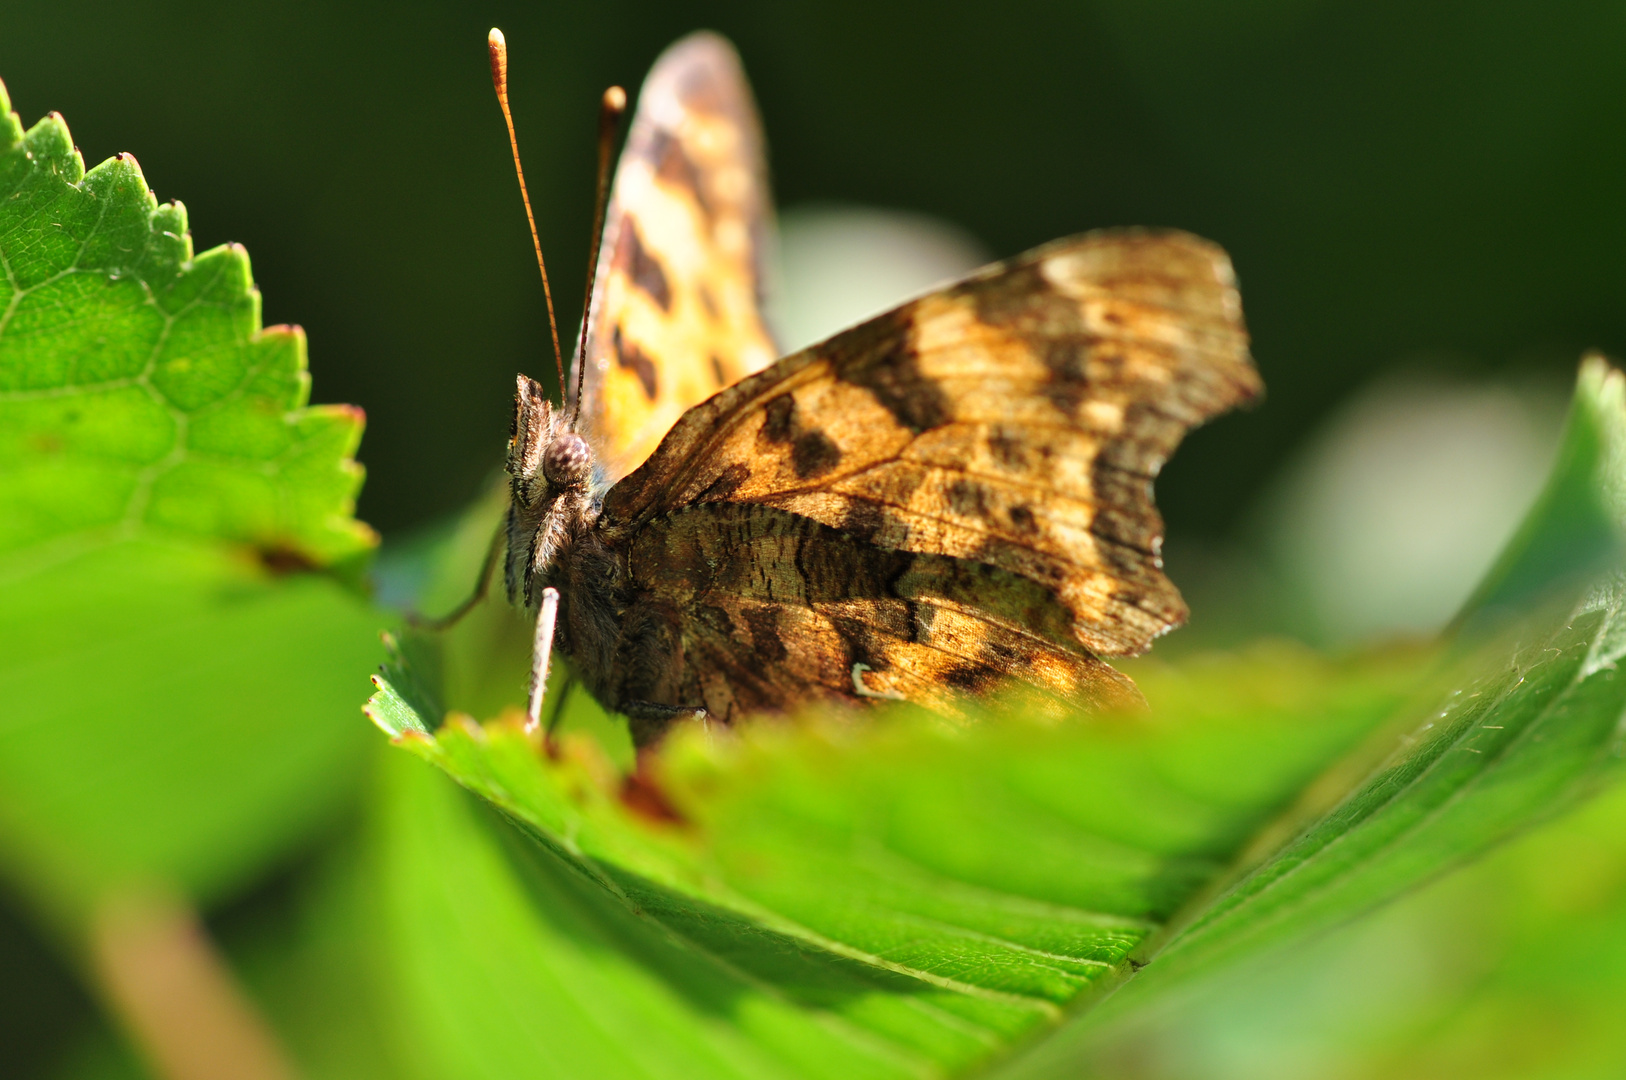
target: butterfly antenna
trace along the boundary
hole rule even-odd
[[[579,340],[575,358],[576,371],[574,403],[570,426],[573,431],[576,427],[580,412],[586,361],[586,349],[593,294],[595,287],[610,178],[610,167],[616,134],[627,104],[626,92],[619,86],[611,86],[603,93],[599,117],[597,174],[594,218],[589,248],[589,255]]]
[[[493,83],[507,129],[516,173],[524,204],[543,285],[561,396],[565,392],[566,381],[559,336],[550,286],[526,185],[509,104],[507,84],[507,50],[504,36],[499,29],[493,27],[488,36],[488,47]]]

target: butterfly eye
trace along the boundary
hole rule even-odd
[[[585,483],[591,467],[592,455],[587,443],[579,434],[565,433],[554,439],[544,454],[542,465],[543,473],[548,482],[555,487],[574,487]]]

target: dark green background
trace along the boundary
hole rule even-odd
[[[544,373],[545,321],[482,47],[487,26],[502,25],[510,41],[516,114],[563,311],[575,312],[586,243],[595,98],[608,82],[635,86],[662,45],[694,27],[718,28],[737,42],[761,100],[780,202],[841,201],[920,209],[965,225],[1001,255],[1083,228],[1122,224],[1179,225],[1218,240],[1233,253],[1270,398],[1263,409],[1200,433],[1159,485],[1171,526],[1190,535],[1225,531],[1283,455],[1346,392],[1391,365],[1421,362],[1484,370],[1538,366],[1567,374],[1584,346],[1626,353],[1626,8],[1619,4],[1297,0],[964,4],[540,4],[422,2],[248,5],[12,0],[0,17],[0,70],[26,123],[61,110],[90,163],[123,149],[136,154],[158,195],[187,202],[199,248],[234,239],[250,248],[269,321],[301,322],[310,333],[316,400],[359,402],[369,413],[362,515],[388,531],[451,512],[471,498],[500,459],[513,370]]]

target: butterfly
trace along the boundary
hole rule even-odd
[[[1092,707],[1137,699],[1133,684],[1101,658],[1137,654],[1188,614],[1163,569],[1152,481],[1187,430],[1263,392],[1250,355],[1231,264],[1221,248],[1180,231],[1114,230],[1062,239],[986,269],[780,359],[761,309],[772,213],[757,114],[737,54],[721,36],[699,32],[661,55],[644,84],[611,189],[578,364],[581,389],[559,408],[530,377],[519,375],[507,464],[511,490],[504,575],[511,600],[538,615],[531,716],[536,723],[549,653],[557,647],[598,702],[628,718],[635,744],[645,748],[685,717],[724,723],[820,701],[908,700],[953,714],[991,687],[1016,681]]]

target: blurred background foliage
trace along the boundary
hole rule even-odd
[[[1567,386],[1584,347],[1626,355],[1626,67],[1626,7],[1289,0],[944,4],[387,3],[242,5],[13,0],[0,15],[0,72],[25,123],[61,110],[89,164],[129,149],[160,197],[186,201],[199,251],[229,239],[251,251],[267,323],[298,322],[310,333],[315,402],[357,402],[369,411],[361,515],[386,533],[385,596],[411,593],[411,539],[468,506],[498,468],[514,369],[547,377],[545,320],[481,44],[493,23],[508,33],[516,122],[563,313],[577,310],[588,226],[594,101],[608,82],[635,87],[657,51],[682,32],[712,26],[736,41],[759,98],[786,229],[780,323],[792,345],[961,267],[1087,228],[1128,224],[1180,226],[1221,242],[1233,255],[1269,396],[1263,407],[1196,433],[1159,481],[1172,572],[1194,607],[1193,627],[1167,642],[1173,652],[1276,632],[1331,646],[1440,626],[1474,584],[1545,475]],[[1104,1076],[1159,1077],[1612,1075],[1626,1055],[1612,1021],[1626,1001],[1626,802],[1616,795],[1314,947],[1255,965],[1091,1049]],[[116,1059],[83,992],[14,906],[0,914],[0,1043],[20,1074],[110,1075]],[[327,852],[288,857],[220,901],[210,927],[250,970],[287,922],[298,884],[342,857]],[[331,797],[330,824],[307,842],[345,835],[346,798]]]

